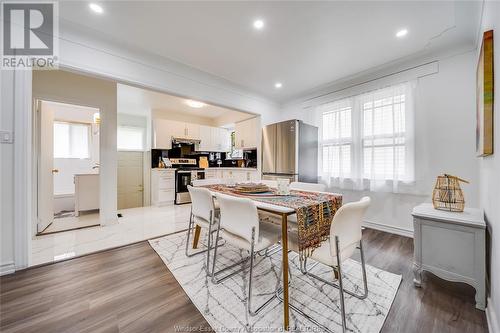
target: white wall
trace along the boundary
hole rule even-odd
[[[367,225],[378,228],[407,235],[412,235],[413,229],[411,211],[414,206],[430,199],[436,176],[445,172],[456,175],[469,180],[472,184],[463,186],[468,207],[479,207],[478,188],[478,165],[475,153],[475,51],[470,51],[463,54],[439,59],[437,69],[434,74],[425,75],[419,78],[416,91],[415,132],[416,176],[418,195],[348,191],[333,188],[329,190],[343,193],[346,202],[358,199],[365,194],[372,197],[373,203],[366,216]],[[313,93],[284,107],[281,119],[297,118],[313,124],[317,121],[309,101],[310,97],[321,94],[321,92]],[[358,82],[367,82],[366,77],[358,77]],[[421,63],[406,64],[408,69]],[[342,86],[336,85],[335,91],[342,90]],[[345,87],[351,87],[354,82],[348,82]],[[383,84],[387,84],[386,78]],[[372,86],[377,84],[372,82]]]
[[[14,144],[0,144],[0,231],[1,237],[0,242],[0,275],[12,272],[14,269],[14,246],[13,242],[14,234],[13,226],[14,214]],[[13,71],[0,71],[0,129],[13,132],[14,130],[14,104],[12,91],[13,81]]]
[[[494,154],[490,156],[479,158],[480,164],[480,202],[485,214],[485,218],[487,222],[489,235],[489,242],[487,250],[489,254],[489,262],[486,263],[489,267],[489,284],[490,284],[487,308],[486,312],[490,328],[490,332],[500,332],[500,3],[487,1],[484,5],[483,17],[481,31],[486,31],[494,28],[494,69],[495,89],[494,94],[495,98],[494,107]],[[478,47],[477,56],[479,53],[480,44]]]

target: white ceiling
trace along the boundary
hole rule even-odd
[[[152,91],[121,84],[117,84],[117,101],[118,112],[133,115],[145,115],[148,110],[155,110],[159,112],[179,114],[189,115],[212,119],[220,118],[231,114],[233,118],[244,113],[237,111],[207,104],[201,108],[192,108],[186,104],[187,99],[162,93]],[[253,116],[249,114],[244,114],[246,119]]]
[[[401,58],[425,52],[436,52],[466,45],[474,45],[479,25],[481,2],[447,1],[396,1],[266,2],[249,1],[245,2],[215,2],[127,1],[99,2],[104,9],[104,14],[98,15],[90,11],[87,2],[61,2],[60,11],[62,18],[100,32],[114,39],[130,45],[180,62],[229,80],[276,101],[283,102],[313,88]],[[253,30],[252,23],[258,17],[265,21],[265,28],[261,31]],[[404,39],[397,39],[394,34],[401,28],[406,28],[410,31]],[[273,87],[276,81],[283,82],[283,88],[278,90]]]

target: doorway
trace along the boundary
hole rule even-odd
[[[99,109],[80,105],[62,103],[43,100],[37,100],[35,104],[36,108],[36,138],[38,142],[38,163],[37,234],[46,234],[100,225],[99,214]]]
[[[143,151],[118,151],[118,183],[117,196],[118,200],[117,205],[119,210],[130,208],[141,207],[143,206],[144,198],[144,181],[143,177],[144,169],[143,165],[144,157]]]

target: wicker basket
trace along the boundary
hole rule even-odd
[[[442,175],[443,176],[438,176],[436,182],[432,197],[433,205],[435,209],[450,211],[455,212],[464,212],[465,202],[463,193],[460,187],[460,182],[469,183],[469,182],[458,177],[446,174]]]

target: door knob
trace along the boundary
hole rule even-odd
[[[60,171],[57,169],[52,169],[52,173],[55,174],[53,173],[57,173]]]

